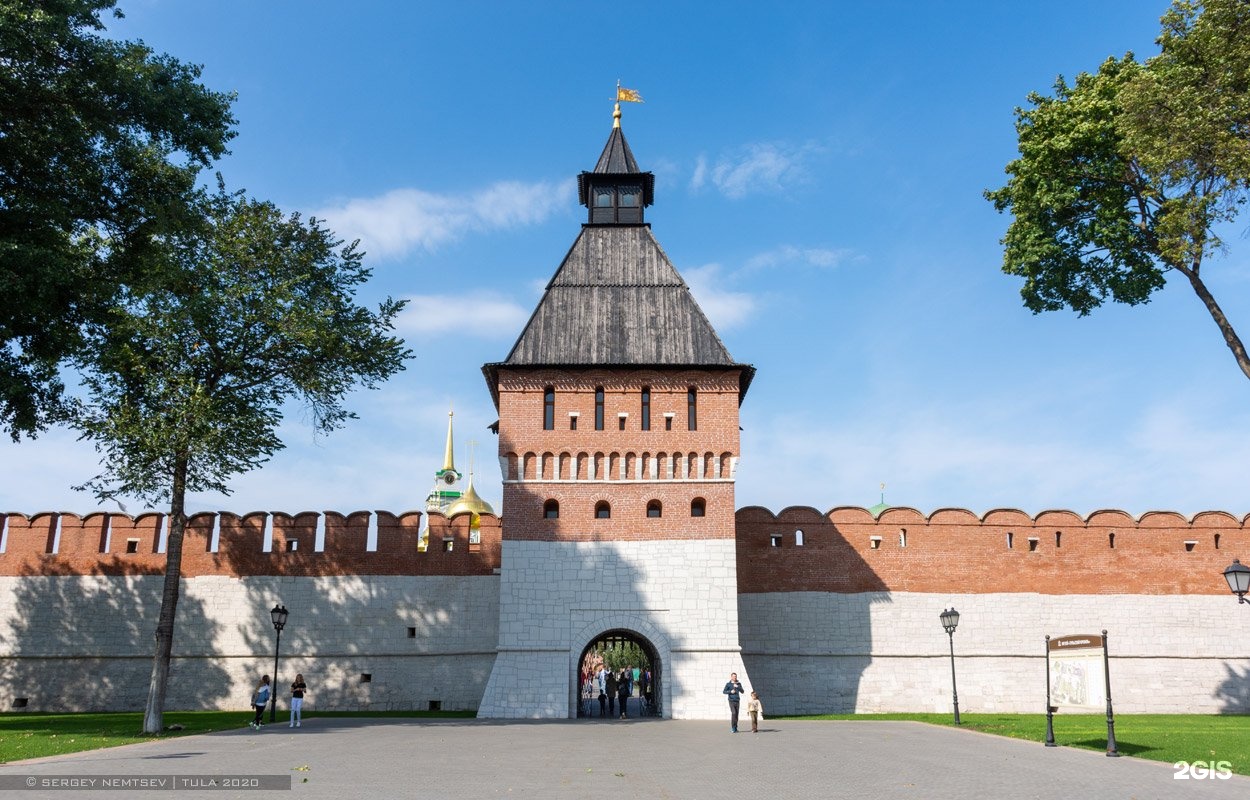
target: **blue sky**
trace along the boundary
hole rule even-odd
[[[737,359],[759,368],[743,407],[739,506],[873,505],[884,481],[887,502],[928,512],[941,507],[1150,511],[1250,510],[1250,389],[1189,286],[1174,280],[1143,308],[1107,307],[1082,320],[1068,311],[1035,316],[1020,305],[1018,280],[1001,274],[1000,238],[1008,222],[981,195],[1004,182],[1003,166],[1016,154],[1012,111],[1033,90],[1048,91],[1057,75],[1093,70],[1110,54],[1152,55],[1164,0],[926,3],[486,3],[134,0],[111,31],[203,66],[208,86],[237,92],[238,137],[218,167],[229,186],[326,219],[343,238],[362,238],[375,272],[362,300],[392,295],[411,300],[399,330],[417,355],[385,388],[351,398],[360,420],[328,438],[316,438],[296,408],[282,428],[287,447],[262,469],[236,478],[232,496],[194,495],[193,511],[420,509],[441,461],[448,406],[456,409],[458,466],[465,470],[473,438],[478,490],[498,508],[501,494],[491,424],[496,418],[479,365],[504,358],[585,218],[574,192],[574,175],[592,167],[609,133],[615,81],[639,91],[647,102],[625,105],[623,128],[641,167],[657,175],[652,229]],[[53,430],[34,442],[0,444],[0,511],[94,510],[95,500],[68,487],[97,474],[96,454],[71,433]],[[1250,336],[1250,250],[1245,219],[1226,234],[1230,249],[1206,266],[1206,280],[1243,336]]]

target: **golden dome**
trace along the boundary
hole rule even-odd
[[[453,503],[446,511],[446,517],[449,519],[463,513],[484,514],[494,515],[495,513],[492,507],[476,493],[472,481],[473,477],[471,472],[466,489],[462,496]]]

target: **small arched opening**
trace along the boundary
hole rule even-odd
[[[627,629],[613,629],[601,633],[586,645],[576,663],[574,681],[578,688],[576,717],[581,718],[620,718],[663,717],[661,705],[663,680],[662,665],[655,646],[643,636]]]

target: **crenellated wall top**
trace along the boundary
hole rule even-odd
[[[1240,518],[1224,511],[1201,511],[1188,518],[1174,511],[1148,511],[1135,518],[1126,511],[1108,509],[1096,510],[1083,517],[1071,510],[1049,509],[1031,515],[1019,509],[999,508],[989,510],[980,515],[964,508],[940,508],[926,514],[912,507],[900,506],[887,508],[875,515],[867,508],[856,506],[837,506],[823,513],[811,506],[788,506],[777,512],[762,506],[747,506],[737,510],[738,518],[756,521],[797,522],[805,519],[825,522],[940,525],[1008,525],[1046,527],[1056,526],[1067,527],[1120,526],[1146,528],[1161,528],[1242,529],[1250,525],[1250,513]]]

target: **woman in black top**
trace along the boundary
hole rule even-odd
[[[289,727],[300,727],[303,698],[307,688],[302,674],[298,674],[291,686],[290,722]]]

